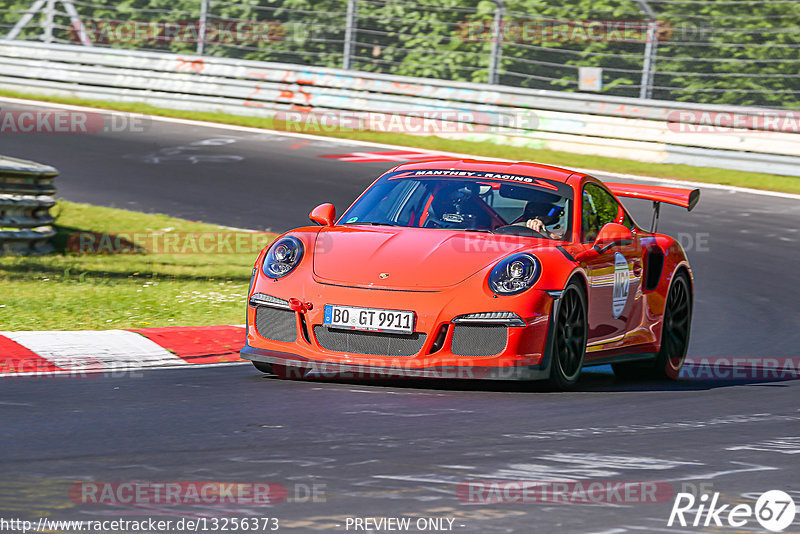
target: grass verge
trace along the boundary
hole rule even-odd
[[[470,142],[402,134],[365,131],[310,131],[302,125],[264,118],[215,113],[184,111],[161,108],[139,103],[122,103],[37,95],[0,90],[0,95],[12,97],[162,116],[229,124],[274,130],[311,133],[331,137],[399,145],[437,151],[456,152],[521,161],[533,161],[571,168],[587,168],[613,172],[736,186],[793,193],[800,193],[800,178],[795,177],[673,164],[648,163],[609,157],[588,156],[547,150],[499,145],[488,142]]]
[[[58,215],[56,236],[53,241],[58,253],[41,257],[0,256],[0,330],[69,330],[154,327],[158,326],[240,324],[244,322],[245,302],[252,266],[259,249],[273,238],[273,234],[235,232],[212,224],[198,223],[166,216],[60,201],[52,211]],[[135,253],[108,253],[112,250],[131,250],[133,244],[146,251]],[[80,253],[75,250],[103,253]]]

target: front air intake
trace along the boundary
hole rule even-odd
[[[506,348],[508,333],[508,327],[500,325],[456,324],[453,329],[452,350],[453,354],[460,356],[492,356],[500,353]]]
[[[256,328],[259,335],[270,340],[284,342],[295,342],[297,338],[296,314],[293,311],[263,306],[259,306],[256,311]]]

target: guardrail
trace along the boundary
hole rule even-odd
[[[45,254],[53,251],[49,241],[56,233],[51,226],[55,220],[48,210],[55,205],[53,179],[59,174],[55,168],[24,160],[0,156],[0,254]]]
[[[411,116],[433,113],[472,126],[465,131],[437,133],[444,137],[661,163],[671,163],[800,176],[800,113],[764,109],[645,100],[404,77],[294,65],[197,56],[0,40],[0,88],[23,92],[110,101],[143,102],[160,107],[264,117],[293,117],[309,113],[382,113]]]

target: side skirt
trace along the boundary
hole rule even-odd
[[[638,353],[634,354],[624,354],[596,359],[586,362],[584,362],[584,367],[588,367],[618,363],[640,361],[654,360],[656,356],[656,353]]]

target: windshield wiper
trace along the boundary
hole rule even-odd
[[[362,221],[359,221],[351,223],[345,223],[351,225],[360,225],[383,226],[391,226],[398,227],[403,225],[397,223],[391,222],[382,222]]]

